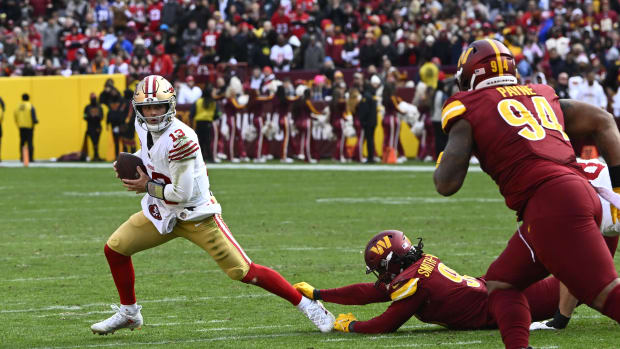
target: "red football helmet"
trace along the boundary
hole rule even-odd
[[[481,39],[473,42],[463,51],[458,61],[457,67],[457,71],[455,75],[460,91],[466,91],[493,86],[518,84],[516,67],[514,56],[507,47],[497,40],[491,39]]]
[[[394,278],[410,265],[421,257],[423,244],[420,240],[417,246],[413,246],[410,240],[405,236],[403,232],[395,230],[387,230],[379,233],[372,238],[367,245],[364,256],[366,264],[366,274],[374,273],[381,282],[387,283],[391,282]]]

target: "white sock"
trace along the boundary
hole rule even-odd
[[[309,305],[312,301],[304,296],[302,296],[302,298],[300,302],[296,307],[301,310],[302,309]]]
[[[135,314],[138,310],[138,308],[137,303],[136,303],[129,305],[123,305],[122,303],[120,308],[122,312],[131,314]]]

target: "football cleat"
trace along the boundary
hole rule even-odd
[[[335,318],[322,304],[321,302],[312,300],[305,306],[300,309],[317,327],[321,332],[325,333],[329,332],[333,329]]]
[[[557,330],[555,327],[547,325],[548,321],[546,322],[535,322],[531,323],[529,330],[531,331],[540,330]]]
[[[143,323],[143,318],[140,312],[141,306],[138,306],[138,310],[135,314],[131,314],[122,311],[117,305],[114,304],[110,307],[117,312],[107,319],[92,325],[91,329],[93,333],[103,335],[111,334],[120,329],[127,328],[133,331],[135,328],[140,329]]]

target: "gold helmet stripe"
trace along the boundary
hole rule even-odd
[[[497,46],[493,41],[493,40],[487,38],[486,41],[488,41],[493,48],[496,54],[496,58],[499,72],[499,76],[502,76],[503,74],[503,66],[501,60],[501,54]]]

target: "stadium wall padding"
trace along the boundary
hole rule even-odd
[[[81,150],[87,125],[83,118],[84,107],[89,103],[89,96],[93,91],[98,96],[103,90],[105,81],[110,78],[114,80],[115,86],[122,92],[126,85],[125,76],[121,74],[112,75],[78,75],[69,77],[57,76],[15,77],[0,78],[0,97],[4,100],[5,106],[4,119],[2,123],[3,133],[1,147],[1,160],[16,160],[20,159],[19,138],[19,131],[15,123],[13,112],[20,102],[23,93],[28,93],[35,109],[39,122],[34,129],[34,160],[48,160],[69,153]],[[114,160],[114,148],[112,140],[111,129],[106,129],[105,122],[107,110],[104,106],[104,119],[102,123],[102,132],[99,143],[100,156],[109,161]],[[92,148],[89,141],[89,153],[92,158]]]

